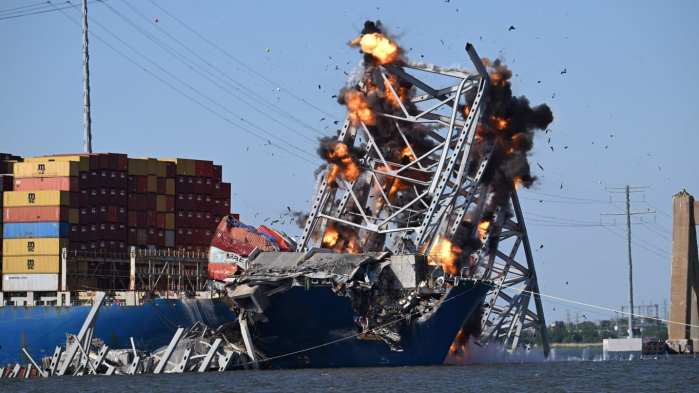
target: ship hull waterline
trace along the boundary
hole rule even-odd
[[[270,305],[264,311],[265,318],[251,325],[252,338],[255,348],[264,354],[260,367],[277,369],[294,368],[321,368],[436,365],[443,364],[454,338],[463,324],[482,304],[487,293],[491,288],[490,284],[474,281],[463,281],[459,285],[448,290],[438,307],[426,318],[413,318],[401,330],[400,350],[393,349],[384,341],[358,334],[350,298],[336,295],[329,287],[294,287],[282,293],[269,296]]]

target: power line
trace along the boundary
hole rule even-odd
[[[248,71],[248,72],[264,81],[300,102],[327,116],[336,120],[335,115],[324,110],[315,105],[303,98],[295,94],[290,90],[282,86],[281,84],[270,79],[230,53],[188,25],[183,21],[159,5],[154,0],[149,0],[154,6],[175,20],[179,24],[202,40]]]
[[[591,205],[608,204],[611,203],[607,201],[605,202],[582,201],[574,200],[555,200],[538,198],[524,197],[519,198],[522,199],[539,202],[541,203],[543,202],[556,204],[575,205]]]
[[[111,49],[131,63],[159,81],[194,103],[238,129],[248,134],[264,141],[269,141],[268,139],[249,129],[233,121],[224,115],[216,111],[196,98],[188,94],[167,80],[144,66],[127,54],[120,50],[97,34],[91,31],[90,34]],[[283,146],[272,144],[268,144],[312,165],[317,165],[314,162],[287,149]],[[135,50],[104,26],[100,26],[99,22],[91,20],[111,35],[141,56],[149,60],[148,58],[142,55],[139,51]],[[202,93],[177,77],[170,75],[170,77],[206,98]],[[62,13],[68,20],[80,27],[80,24],[59,7],[55,8]],[[76,8],[72,4],[69,8]]]
[[[27,12],[19,13],[11,13],[6,16],[0,16],[0,21],[5,20],[19,18],[29,16],[43,14],[53,12],[69,8],[72,8],[72,6],[63,6],[58,8],[34,10],[27,10]]]
[[[671,237],[666,233],[651,226],[644,222],[640,224],[647,230],[659,236],[660,236],[666,240],[670,241]]]
[[[591,202],[602,203],[608,203],[611,201],[607,200],[594,199],[583,197],[575,197],[564,195],[550,193],[546,193],[532,190],[531,189],[527,191],[530,193],[561,199],[579,201]]]
[[[224,91],[228,90],[219,84],[213,79],[206,75],[198,71],[188,61],[188,59],[172,48],[138,26],[112,7],[105,3],[106,7],[115,13],[143,35],[170,54],[172,56],[187,66],[193,71],[206,78],[210,82]],[[275,139],[279,137],[246,119],[242,116],[232,111],[227,107],[215,100],[205,95],[196,89],[187,84],[190,89],[194,90],[212,104],[221,108],[232,115],[237,117],[244,122]],[[101,24],[97,22],[98,26],[106,30],[109,34],[143,58],[155,66],[175,79],[174,75],[138,51],[119,37],[112,33]],[[307,151],[309,150],[296,146],[295,144],[284,141],[288,146],[301,153],[310,157],[315,157]]]
[[[31,11],[35,11],[37,8],[41,8],[50,7],[45,1],[41,1],[41,2],[34,3],[16,7],[5,9],[0,10],[0,14],[10,14],[20,12],[26,12],[32,9]]]
[[[670,253],[662,249],[655,246],[650,246],[633,240],[632,243],[634,245],[661,258],[670,258]],[[625,239],[624,233],[617,232],[612,229],[614,227],[606,226],[600,226],[611,233],[617,237],[621,239]]]
[[[171,34],[159,24],[155,24],[155,27],[169,38],[177,43],[186,50],[212,69],[235,85],[237,90],[242,89],[256,101],[272,109],[276,112],[280,112],[290,119],[321,136],[325,135],[319,131],[313,126],[300,119],[272,102],[267,100],[253,89],[249,88],[242,83],[236,80],[224,71],[193,50],[176,37]],[[126,0],[121,1],[136,14],[140,16],[145,21],[150,23],[150,19],[141,12]]]
[[[115,39],[128,48],[137,55],[142,58],[161,71],[166,74],[171,78],[183,85],[203,98],[210,103],[220,108],[224,111],[238,118],[243,122],[274,139],[280,139],[277,135],[266,130],[239,115],[217,101],[213,99],[169,71],[145,55],[133,46],[125,41],[109,29],[103,24],[96,20],[90,18],[91,21],[104,30]],[[311,158],[315,157],[307,151],[293,144],[282,140],[288,146]],[[267,139],[263,139],[270,144],[272,143]],[[109,6],[105,2],[104,6]]]
[[[171,46],[144,30],[129,18],[111,6],[105,4],[106,7],[150,40],[195,72],[202,76],[214,85],[232,97],[249,107],[256,112],[303,138],[315,143],[315,139],[295,129],[271,116],[270,113],[263,111],[256,105],[250,102],[230,89],[225,87],[219,83],[213,73],[200,67],[192,60],[176,50]],[[177,43],[200,60],[200,61],[227,77],[225,73],[209,62],[175,37],[165,31],[158,25],[156,25],[161,32]],[[124,4],[129,7],[132,11],[148,22],[150,22],[150,20],[127,2],[123,0]],[[237,85],[233,89],[241,89]],[[312,131],[318,131],[309,126]],[[274,108],[278,111],[282,108]],[[241,86],[237,81],[233,81]],[[263,105],[268,105],[263,102]],[[324,135],[320,132],[319,135]],[[226,83],[226,81],[220,81]]]

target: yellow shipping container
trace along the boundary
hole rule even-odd
[[[156,211],[159,212],[166,212],[168,211],[167,206],[167,196],[163,195],[157,195],[156,198]]]
[[[8,191],[3,193],[3,200],[5,208],[6,207],[46,206],[70,206],[70,192],[62,191]]]
[[[75,208],[71,209],[69,209],[69,223],[74,224],[79,224],[79,218],[80,214],[79,213],[79,209]]]
[[[128,175],[144,176],[148,176],[148,158],[128,158]]]
[[[46,255],[36,256],[32,255],[14,256],[3,256],[3,274],[30,273],[60,273],[61,258],[59,253],[54,255]]]
[[[175,185],[175,179],[171,178],[167,178],[165,181],[165,194],[168,195],[175,195],[176,190]]]
[[[165,216],[165,229],[171,230],[169,229],[175,229],[175,214],[173,213],[166,213]]]
[[[15,163],[14,166],[13,173],[15,178],[40,177],[61,177],[78,176],[80,171],[80,163],[75,161],[56,161],[52,159],[45,159],[47,160],[29,161],[30,162]]]
[[[146,192],[155,193],[157,192],[157,176],[150,175],[147,177]]]
[[[190,159],[176,158],[163,158],[162,160],[176,163],[176,174],[180,176],[196,176],[196,167],[195,160]]]
[[[154,158],[147,158],[147,168],[148,175],[153,175],[159,177],[166,177],[167,164]]]
[[[3,252],[5,256],[48,255],[60,255],[62,248],[67,247],[68,245],[68,240],[63,238],[22,238],[18,239],[3,239]]]
[[[45,156],[29,157],[24,159],[25,162],[43,162],[47,161],[62,162],[77,162],[79,166],[79,170],[82,172],[90,171],[89,161],[89,157],[84,155],[61,155],[59,156]]]

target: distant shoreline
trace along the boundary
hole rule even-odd
[[[550,343],[551,347],[556,348],[574,348],[595,347],[600,347],[602,346],[602,342],[591,342],[589,343]]]

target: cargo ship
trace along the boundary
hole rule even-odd
[[[233,309],[240,317],[242,345],[246,348],[249,358],[266,368],[352,367],[435,365],[443,363],[458,332],[470,318],[477,316],[486,294],[492,288],[489,282],[467,279],[437,277],[439,267],[427,265],[423,255],[391,255],[387,253],[343,254],[317,249],[306,253],[260,252],[247,259],[249,269],[227,284],[228,296],[234,302]]]
[[[222,167],[210,161],[178,158],[136,158],[117,153],[95,153],[91,154],[65,154],[31,157],[0,154],[0,253],[2,260],[0,276],[0,364],[22,361],[21,347],[25,347],[37,359],[51,354],[57,345],[65,344],[66,334],[76,333],[89,309],[91,295],[97,290],[108,291],[110,299],[97,319],[95,335],[113,348],[130,346],[130,336],[141,350],[151,350],[166,344],[177,327],[188,327],[200,321],[214,328],[235,317],[207,286],[208,248],[213,232],[220,220],[230,213],[230,184],[222,181]]]
[[[190,327],[199,321],[214,328],[235,319],[228,307],[218,299],[152,299],[140,305],[128,306],[115,303],[103,305],[96,321],[94,336],[100,339],[111,348],[131,348],[131,337],[139,350],[152,351],[167,344],[178,327]],[[35,360],[51,356],[56,346],[66,345],[66,334],[77,334],[90,309],[89,305],[66,306],[0,307],[0,365],[25,361],[21,349],[25,347]]]

